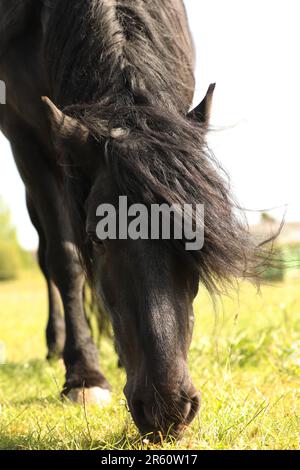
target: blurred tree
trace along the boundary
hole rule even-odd
[[[16,230],[12,223],[11,219],[11,215],[9,210],[8,208],[1,197],[0,198],[0,240],[3,241],[19,243],[17,241],[17,237]]]
[[[10,211],[1,198],[0,199],[0,281],[6,280],[13,279],[17,277],[21,267],[21,249],[19,246],[17,238],[16,230],[12,223]]]

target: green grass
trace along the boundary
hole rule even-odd
[[[163,443],[152,447],[171,449],[299,449],[300,433],[300,283],[294,281],[274,287],[263,287],[262,295],[258,296],[254,288],[247,284],[242,286],[238,295],[234,292],[231,299],[225,297],[216,314],[205,292],[201,292],[195,303],[196,323],[194,338],[189,357],[190,367],[194,382],[202,391],[202,412],[180,441]],[[143,446],[127,409],[122,391],[125,381],[125,374],[116,367],[117,360],[112,346],[108,340],[103,340],[101,346],[101,361],[102,369],[113,386],[113,403],[103,411],[91,406],[85,410],[81,406],[59,401],[59,393],[64,377],[63,365],[59,363],[49,365],[44,359],[46,352],[44,334],[46,319],[46,296],[43,281],[38,275],[26,275],[22,280],[0,284],[0,314],[1,324],[0,339],[6,346],[6,363],[0,366],[0,449],[138,449]]]

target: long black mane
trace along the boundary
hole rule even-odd
[[[128,195],[132,201],[150,203],[165,202],[172,204],[205,204],[205,243],[202,251],[185,254],[191,257],[200,274],[200,279],[210,290],[214,290],[219,281],[229,281],[234,277],[254,275],[261,252],[250,237],[247,229],[236,215],[235,206],[225,174],[207,148],[205,137],[206,128],[187,117],[194,89],[193,58],[190,54],[190,39],[182,25],[186,24],[171,0],[89,0],[61,0],[53,4],[45,45],[50,83],[56,103],[69,114],[77,118],[88,128],[95,139],[104,144],[107,163],[120,194]],[[73,179],[74,193],[80,194],[80,180]],[[82,236],[81,246],[84,253]]]

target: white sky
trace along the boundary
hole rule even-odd
[[[284,205],[288,204],[287,220],[300,220],[299,182],[300,156],[300,64],[300,0],[185,0],[197,53],[197,67],[196,71],[197,85],[195,101],[201,100],[210,82],[217,82],[211,123],[220,130],[210,135],[210,144],[215,154],[230,174],[235,193],[241,204],[251,210],[260,210],[281,206],[272,214],[280,216],[284,213]],[[0,194],[11,207],[21,243],[28,248],[36,247],[37,240],[35,233],[29,222],[24,203],[24,190],[16,172],[8,144],[0,134]],[[250,222],[258,220],[259,213],[249,212]]]

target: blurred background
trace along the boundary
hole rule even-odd
[[[192,434],[178,444],[184,449],[300,449],[300,443],[300,203],[299,192],[300,164],[299,114],[300,104],[299,28],[300,0],[185,0],[197,55],[195,105],[203,98],[210,83],[216,82],[209,145],[230,176],[234,194],[245,212],[252,231],[259,237],[265,237],[277,230],[284,216],[285,224],[276,243],[288,269],[270,269],[265,274],[268,282],[258,297],[255,287],[247,283],[222,298],[218,309],[201,287],[195,302],[195,332],[189,355],[189,361],[194,383],[202,390],[203,404],[200,418],[193,423]],[[117,361],[112,342],[101,337],[101,368],[113,386],[115,397],[111,407],[102,414],[89,414],[89,427],[87,436],[85,413],[74,407],[62,407],[58,395],[64,381],[64,371],[61,362],[46,364],[45,326],[47,322],[47,295],[44,281],[36,266],[35,257],[38,239],[27,215],[23,185],[16,170],[8,141],[0,134],[0,410],[0,449],[45,449],[118,448],[125,429],[130,438],[123,448],[134,448],[135,427],[129,426],[122,390],[125,382],[124,371],[116,368]],[[94,321],[92,328],[95,338],[99,342]]]
[[[195,105],[201,100],[210,82],[217,82],[212,115],[212,131],[209,137],[210,146],[230,176],[234,192],[241,206],[245,208],[248,221],[259,233],[269,232],[284,215],[287,224],[279,243],[292,246],[300,244],[299,160],[300,154],[299,126],[300,88],[299,46],[300,42],[299,17],[299,0],[242,0],[200,0],[185,0],[187,11],[196,49],[196,80]],[[13,161],[9,144],[0,133],[0,153],[1,243],[6,251],[8,233],[13,233],[12,239],[14,245],[18,242],[22,250],[34,251],[37,246],[37,235],[29,220],[25,206],[24,190]]]

